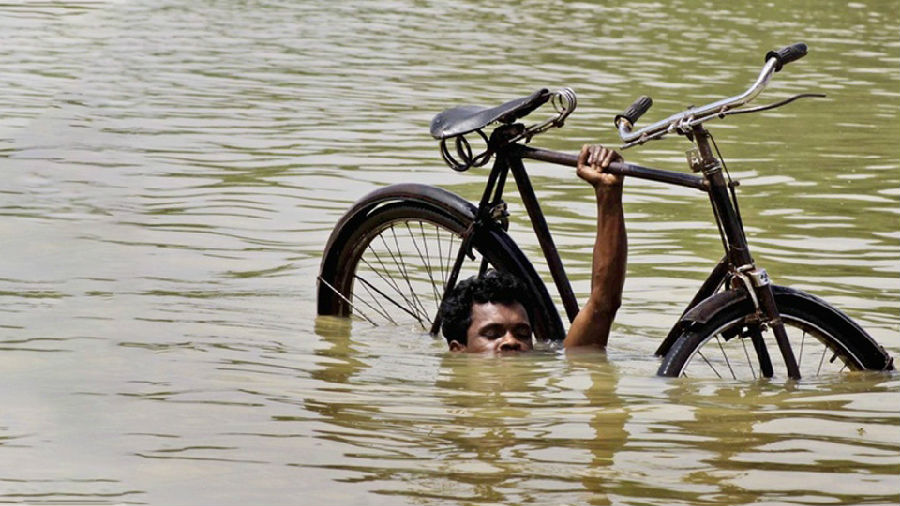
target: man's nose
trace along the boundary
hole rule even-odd
[[[517,339],[509,333],[502,338],[502,340],[499,345],[499,351],[503,352],[512,351],[522,351],[523,347],[522,342]]]

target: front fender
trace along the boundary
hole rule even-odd
[[[669,332],[667,336],[654,353],[658,356],[664,356],[686,328],[696,323],[705,323],[718,311],[736,304],[744,304],[753,305],[745,291],[729,290],[717,293],[701,301],[685,313]],[[775,291],[790,290],[779,286],[774,286]]]
[[[728,290],[708,297],[686,312],[672,328],[667,336],[656,351],[656,356],[664,356],[684,331],[694,324],[700,324],[708,322],[717,312],[736,304],[746,305],[745,311],[750,312],[754,310],[753,302],[744,290]],[[823,314],[828,314],[837,320],[845,327],[847,332],[852,332],[867,336],[864,330],[844,313],[836,309],[818,297],[792,288],[772,284],[773,291],[777,304],[787,303]]]
[[[842,335],[841,342],[847,351],[861,360],[863,368],[874,370],[893,370],[893,358],[856,322],[846,314],[814,295],[788,287],[771,285],[777,307],[791,310],[795,316],[808,315],[822,321],[827,321],[830,328],[838,335]],[[753,302],[743,290],[730,290],[710,296],[685,313],[672,329],[657,351],[657,355],[664,356],[684,332],[690,329],[692,325],[708,323],[719,311],[727,310],[736,304],[742,306],[737,308],[738,314],[752,314],[755,310]]]

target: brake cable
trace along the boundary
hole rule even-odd
[[[707,130],[709,136],[715,150],[718,158],[722,165],[727,179],[727,183],[738,222],[743,230],[743,224],[735,189],[735,185],[731,177],[725,161],[719,149],[712,133]]]
[[[721,118],[729,115],[751,113],[763,111],[776,108],[787,104],[801,98],[826,98],[826,94],[814,93],[802,93],[774,103],[747,109],[734,109],[722,112],[717,115]]]

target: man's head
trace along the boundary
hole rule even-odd
[[[489,352],[527,351],[532,349],[531,306],[530,295],[520,281],[511,275],[497,271],[491,270],[482,277],[473,277],[460,282],[448,296],[441,308],[442,320],[442,330],[451,351]]]

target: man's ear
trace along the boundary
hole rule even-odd
[[[449,344],[449,348],[451,352],[465,352],[466,350],[466,345],[465,345],[461,343],[457,340],[452,340]]]

